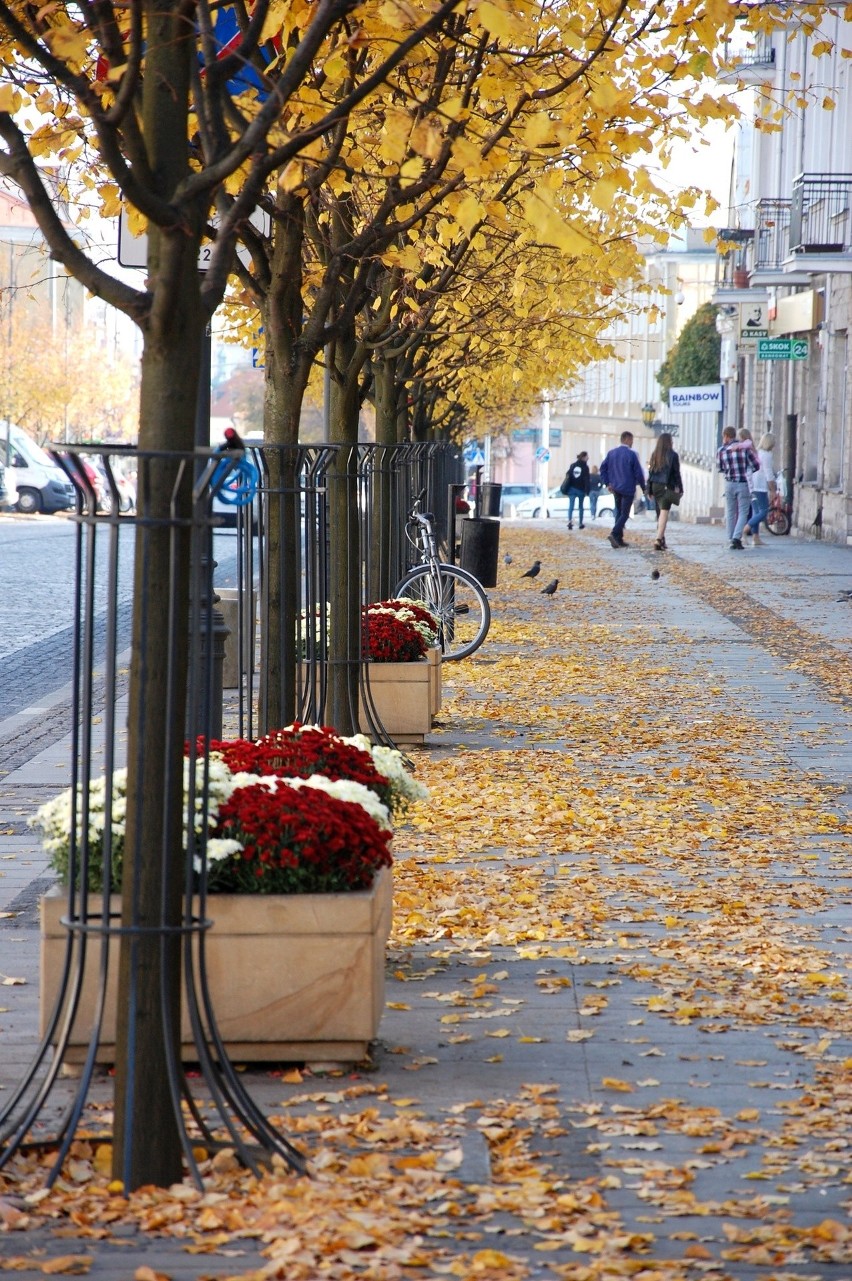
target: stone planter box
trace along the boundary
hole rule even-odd
[[[234,1062],[359,1061],[377,1034],[384,1005],[385,948],[392,919],[392,872],[383,868],[370,891],[336,894],[278,896],[210,894],[207,901],[208,917],[215,922],[207,934],[206,949],[208,981],[219,1030]],[[64,962],[67,934],[59,919],[67,912],[67,897],[62,893],[41,898],[41,971],[40,1016],[42,1033],[51,1012]],[[87,974],[66,1062],[83,1062],[93,1022],[100,946],[97,940],[87,948]],[[118,974],[118,939],[111,940],[108,987],[98,1061],[114,1061],[116,991]],[[188,1021],[184,1013],[183,1056],[186,1061],[194,1059]],[[100,898],[94,899],[90,915],[101,908]],[[121,910],[119,898],[112,898],[113,911]]]
[[[431,728],[432,718],[441,708],[441,653],[436,647],[428,651],[425,658],[416,662],[396,663],[370,663],[366,665],[364,681],[369,681],[370,697],[377,717],[391,738],[397,743],[421,743]],[[362,696],[360,707],[360,729],[369,735],[370,729]]]

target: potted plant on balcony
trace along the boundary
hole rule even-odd
[[[216,1024],[232,1058],[257,1061],[352,1060],[361,1059],[378,1030],[384,999],[384,952],[392,918],[391,817],[425,792],[403,767],[398,751],[371,747],[365,738],[343,739],[327,728],[295,725],[255,741],[212,741],[207,776],[207,915],[213,923],[205,939],[205,966]],[[68,928],[60,922],[69,905],[65,895],[53,894],[42,898],[42,1024],[45,1028],[57,994],[68,945]],[[108,824],[106,779],[99,779],[90,786],[87,849],[89,918],[103,912],[104,865],[104,833]],[[40,828],[55,871],[68,884],[72,795],[68,791],[41,808],[30,823]],[[93,946],[67,1060],[84,1057],[94,1018],[99,950]],[[121,887],[126,771],[113,775],[111,811],[112,891]],[[97,1057],[110,1062],[114,1051],[117,939],[110,940],[107,993]],[[192,1056],[188,1021],[184,1013],[184,1053]]]
[[[404,599],[390,599],[368,605],[363,612],[363,651],[368,661],[365,665],[361,704],[361,727],[366,732],[372,728],[371,721],[377,720],[395,742],[410,743],[422,742],[441,706],[441,657],[438,645],[438,623],[434,616],[420,604]]]

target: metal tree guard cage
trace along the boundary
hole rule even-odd
[[[71,447],[51,451],[76,489],[75,584],[70,813],[67,902],[62,922],[67,934],[57,993],[32,1062],[0,1112],[0,1169],[26,1145],[56,1149],[47,1184],[57,1180],[90,1100],[117,946],[128,935],[133,949],[154,932],[163,962],[160,1001],[171,1104],[188,1173],[200,1188],[203,1180],[193,1148],[226,1144],[255,1172],[275,1154],[295,1170],[304,1172],[305,1158],[266,1118],[251,1098],[228,1058],[209,993],[204,944],[210,925],[206,887],[208,814],[209,742],[216,715],[214,608],[211,501],[241,459],[204,449],[186,453]],[[127,600],[133,599],[136,680],[140,688],[152,678],[144,659],[155,645],[164,670],[168,717],[188,739],[188,759],[177,764],[164,751],[163,808],[178,804],[183,848],[183,896],[179,924],[170,922],[164,901],[157,925],[143,924],[135,881],[123,900],[127,925],[111,901],[113,859],[125,837],[113,803],[118,768],[141,769],[146,753],[161,752],[162,744],[144,735],[129,743],[123,729],[129,682],[122,668],[128,646]],[[183,998],[198,1073],[193,1079],[184,1072],[181,1039],[166,1023],[167,956],[179,939]],[[72,1084],[63,1075],[75,1022],[80,1013],[84,984],[95,986],[94,1016],[79,1076]],[[141,512],[122,512],[118,482],[130,468],[137,472],[137,493],[152,493],[167,475],[173,486],[156,510],[143,501]],[[147,582],[165,545],[168,635],[155,634]],[[158,860],[163,881],[176,858],[165,817],[159,843],[145,845],[145,858]],[[93,803],[99,787],[104,795],[102,836],[93,835]],[[100,857],[103,873],[103,901],[99,907],[92,889]],[[59,1092],[61,1117],[53,1126],[42,1117]],[[130,1003],[135,1006],[138,975],[131,975]],[[190,600],[182,598],[187,577]]]
[[[346,643],[330,655],[330,566],[333,549],[346,563],[345,596],[363,606],[388,596],[410,566],[410,548],[404,536],[405,520],[415,494],[426,488],[440,535],[449,543],[453,534],[448,487],[462,469],[457,448],[441,443],[341,446],[285,446],[267,443],[249,450],[260,478],[256,505],[242,509],[237,516],[237,600],[239,669],[236,714],[240,736],[252,737],[288,725],[294,718],[304,723],[328,723],[332,672],[344,664],[352,674],[349,714],[354,722],[362,710],[367,729],[377,741],[392,745],[371,698],[359,610],[355,608],[347,622]],[[329,514],[329,502],[340,493],[350,519],[342,536]],[[253,645],[255,622],[260,630],[260,646]]]

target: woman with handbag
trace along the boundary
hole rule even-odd
[[[656,504],[657,516],[657,536],[654,544],[656,551],[666,550],[665,532],[672,506],[679,505],[683,492],[679,458],[673,447],[673,438],[670,433],[662,432],[659,437],[648,464],[649,490]]]

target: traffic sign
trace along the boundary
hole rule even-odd
[[[758,340],[758,360],[805,360],[808,356],[809,348],[808,339],[786,337],[788,338],[767,338]]]
[[[543,447],[539,447],[536,449],[535,458],[540,463],[545,463],[549,461],[551,456],[549,450]]]

